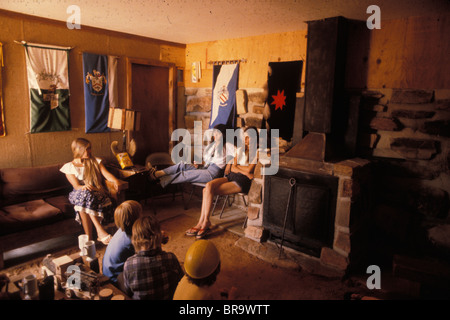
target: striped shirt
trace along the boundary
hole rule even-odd
[[[140,251],[126,260],[123,273],[124,285],[129,295],[136,300],[168,300],[172,299],[175,290],[179,281],[184,275],[183,271],[176,256],[172,253],[163,251],[160,249],[146,251]]]

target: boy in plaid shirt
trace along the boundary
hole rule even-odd
[[[132,243],[135,250],[136,254],[127,259],[124,266],[123,277],[123,290],[132,298],[138,300],[150,299],[157,300],[166,300],[171,299],[179,281],[183,277],[184,273],[176,256],[170,252],[166,252],[161,249],[162,236],[159,223],[154,215],[150,215],[139,218],[134,224],[132,230]]]

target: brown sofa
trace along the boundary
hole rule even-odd
[[[73,207],[68,200],[68,195],[72,187],[63,173],[59,171],[62,165],[50,165],[48,166],[0,169],[0,269],[4,268],[3,254],[4,252],[42,241],[58,237],[63,235],[81,233],[83,228],[74,220],[75,214]],[[126,183],[119,189],[126,189]],[[113,195],[117,200],[117,193]]]

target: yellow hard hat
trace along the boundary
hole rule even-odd
[[[218,251],[215,245],[211,242],[207,240],[197,240],[191,245],[186,254],[185,258],[184,267],[186,272],[191,278],[196,279],[201,279],[206,277],[210,275],[215,271],[218,266],[220,262],[220,256]]]

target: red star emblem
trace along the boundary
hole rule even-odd
[[[284,94],[284,90],[281,91],[281,93],[278,89],[277,95],[272,95],[272,98],[275,100],[270,104],[275,105],[275,110],[279,109],[283,110],[283,106],[287,105],[286,104],[285,99],[286,101],[286,97]]]

